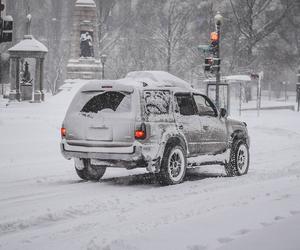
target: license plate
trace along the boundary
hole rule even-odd
[[[111,129],[107,128],[89,128],[88,132],[87,133],[87,139],[90,140],[107,141],[112,141],[112,133]]]

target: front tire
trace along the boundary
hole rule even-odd
[[[235,176],[239,176],[247,174],[249,167],[249,159],[250,161],[249,148],[247,144],[246,144],[244,140],[238,139],[240,140],[236,140],[233,142],[230,154],[230,158],[229,163],[225,165],[225,170],[227,174],[227,176],[231,177]]]
[[[75,169],[77,174],[81,179],[86,180],[94,181],[98,181],[102,178],[105,173],[106,169],[106,167],[101,167],[94,165],[91,164],[90,159],[75,159]]]
[[[160,172],[158,174],[158,179],[161,184],[166,185],[173,185],[178,184],[182,182],[185,176],[187,163],[186,159],[186,155],[185,151],[183,147],[178,145],[173,147],[170,146],[165,149],[164,155],[162,159]]]

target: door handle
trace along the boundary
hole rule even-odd
[[[183,125],[179,125],[179,129],[183,129]]]

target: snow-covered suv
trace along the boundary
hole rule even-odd
[[[104,174],[107,167],[120,167],[129,169],[138,168],[145,168],[150,172],[156,173],[161,184],[176,184],[183,181],[187,168],[193,168],[197,166],[219,164],[224,165],[228,175],[233,176],[246,174],[249,166],[249,140],[246,123],[232,120],[227,118],[225,109],[218,111],[210,99],[206,96],[193,88],[186,82],[166,72],[150,71],[128,73],[127,78],[116,80],[93,80],[84,85],[75,96],[66,114],[61,131],[62,138],[61,145],[61,151],[65,158],[75,160],[75,168],[79,177],[86,180],[99,180]]]

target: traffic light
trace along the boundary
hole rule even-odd
[[[211,47],[211,51],[213,54],[217,54],[216,53],[219,48],[219,36],[217,32],[212,32],[210,38],[211,42],[210,47]]]
[[[221,59],[219,58],[213,58],[213,71],[217,72],[221,71],[220,70]]]
[[[205,72],[216,73],[220,72],[221,60],[219,57],[219,32],[212,32],[210,35],[210,39],[211,41],[209,46],[205,45],[200,45],[198,46],[198,50],[205,52],[209,52],[212,54],[211,57],[206,57],[204,63],[204,70]]]
[[[213,64],[213,58],[205,58],[204,63],[204,71],[211,71],[211,67]]]
[[[0,43],[5,42],[10,42],[12,41],[13,25],[13,18],[10,16],[4,16],[2,19],[1,12],[5,9],[5,5],[1,2],[3,1],[0,0]]]
[[[216,58],[208,57],[209,58],[205,58],[204,65],[204,71],[210,71],[211,73],[215,72],[219,72],[220,70],[221,59],[220,58]]]
[[[0,41],[3,42],[12,42],[13,26],[13,18],[10,16],[5,16],[1,21],[0,23],[2,28],[1,29],[1,34]]]
[[[259,75],[255,73],[251,73],[250,76],[252,80],[254,80],[259,79]]]

